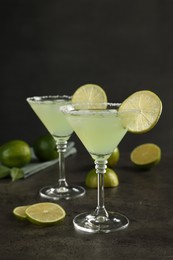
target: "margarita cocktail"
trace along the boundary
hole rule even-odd
[[[39,97],[35,97],[34,100],[28,100],[29,103],[31,107],[48,130],[57,141],[60,138],[64,140],[68,140],[70,137],[73,131],[69,124],[62,113],[59,109],[59,107],[66,104],[70,104],[70,99],[65,101],[62,97],[62,99],[54,99],[46,98],[42,98],[42,101]]]
[[[90,154],[94,159],[101,157],[105,159],[108,159],[123,137],[127,133],[127,129],[123,127],[121,118],[118,116],[118,112],[112,109],[110,110],[105,109],[103,110],[94,110],[83,110],[74,112],[66,116],[71,126]]]
[[[27,101],[30,105],[33,110],[56,141],[57,148],[59,155],[59,174],[58,183],[55,185],[43,187],[40,191],[40,195],[45,198],[54,200],[65,199],[67,200],[79,197],[85,194],[84,188],[80,186],[69,186],[66,180],[65,173],[65,167],[64,154],[67,148],[67,142],[71,135],[73,131],[70,125],[67,121],[64,115],[60,110],[60,106],[67,105],[71,103],[71,97],[63,95],[65,96],[49,96],[33,97],[27,98]]]
[[[113,231],[122,229],[128,226],[129,222],[126,216],[116,212],[108,212],[105,207],[104,202],[104,174],[106,171],[107,165],[107,160],[118,145],[128,130],[124,126],[123,121],[128,117],[132,118],[131,114],[134,113],[129,111],[125,113],[124,112],[122,117],[118,111],[120,104],[105,103],[103,104],[92,104],[91,107],[86,104],[80,104],[68,105],[60,108],[64,113],[69,123],[92,157],[94,158],[96,171],[98,175],[97,204],[95,211],[88,213],[83,213],[75,217],[73,221],[75,227],[82,231],[94,233],[99,232],[103,232],[107,233]]]

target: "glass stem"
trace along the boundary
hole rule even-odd
[[[62,140],[58,140],[56,143],[58,154],[59,152],[59,176],[58,180],[59,188],[64,188],[68,187],[68,185],[66,181],[65,172],[65,160],[64,153],[66,152],[67,146],[67,141]]]
[[[95,166],[96,172],[98,175],[97,192],[97,206],[95,210],[96,217],[97,217],[99,222],[105,221],[105,220],[108,216],[108,212],[106,210],[104,202],[104,173],[106,172],[107,164],[107,160],[95,160]]]

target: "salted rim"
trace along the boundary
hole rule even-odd
[[[73,96],[65,95],[44,95],[42,96],[37,96],[27,97],[26,100],[30,103],[42,103],[46,101],[57,101],[64,100],[71,101],[72,97]]]
[[[122,103],[110,103],[112,102],[96,103],[88,102],[86,103],[80,103],[65,105],[60,106],[60,109],[63,113],[68,114],[74,114],[74,115],[84,114],[83,112],[85,112],[85,114],[92,114],[95,112],[97,114],[99,114],[99,112],[103,114],[104,112],[106,113],[111,112],[111,114],[114,113],[119,114],[123,114],[131,112],[137,112],[139,113],[140,111],[136,109],[132,109],[126,110],[120,112],[119,109]],[[98,106],[103,105],[103,108],[96,107],[91,109],[85,108],[86,106],[92,105],[94,104],[95,106],[100,105]],[[81,106],[85,106],[84,107],[84,108],[81,108]],[[106,108],[107,106],[111,106],[107,108]]]

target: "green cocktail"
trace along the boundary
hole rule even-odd
[[[112,152],[117,147],[119,143],[126,133],[127,129],[123,127],[121,118],[118,115],[117,111],[112,109],[113,110],[86,110],[78,111],[66,116],[70,124],[75,132],[93,158],[96,159],[99,157],[103,157],[104,159],[108,159]]]
[[[59,109],[60,106],[70,104],[70,100],[64,100],[63,98],[51,100],[45,98],[44,102],[39,99],[40,98],[35,97],[35,99],[36,100],[28,102],[36,114],[40,119],[47,129],[54,137],[55,139],[60,138],[64,140],[68,140],[70,137],[73,131],[71,127],[65,118],[63,114]]]
[[[113,231],[123,229],[127,227],[129,223],[129,221],[126,216],[116,212],[108,212],[105,207],[104,202],[104,174],[106,171],[107,165],[107,160],[111,154],[118,145],[126,133],[127,131],[123,123],[125,119],[126,123],[129,117],[132,121],[134,111],[128,111],[123,113],[123,117],[118,111],[120,104],[105,103],[105,104],[91,104],[91,108],[88,104],[77,104],[64,106],[60,108],[62,110],[71,126],[90,154],[94,158],[96,171],[98,175],[97,204],[96,208],[92,213],[88,212],[80,214],[75,217],[73,221],[75,227],[79,230],[92,233],[101,232],[107,233]],[[95,107],[93,110],[93,105]]]
[[[73,130],[63,114],[60,110],[60,106],[67,105],[71,103],[71,97],[63,95],[65,96],[49,96],[33,97],[27,98],[27,101],[33,110],[56,141],[57,148],[59,155],[59,172],[58,183],[54,185],[43,187],[40,191],[40,196],[49,199],[54,200],[58,200],[62,199],[67,200],[79,197],[85,195],[85,190],[83,187],[75,185],[72,186],[67,184],[65,173],[65,165],[64,154],[67,148],[67,142],[71,135]]]

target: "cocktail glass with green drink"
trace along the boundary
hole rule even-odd
[[[73,130],[60,109],[59,110],[60,106],[70,104],[71,102],[71,97],[66,95],[61,96],[59,95],[43,96],[27,97],[27,101],[33,110],[44,125],[56,141],[57,149],[59,156],[59,175],[57,184],[44,187],[39,192],[41,197],[53,200],[58,200],[62,199],[67,200],[79,197],[85,195],[85,190],[83,187],[75,185],[69,185],[66,180],[65,171],[65,163],[64,154],[67,148],[67,143],[73,131]]]
[[[73,221],[75,227],[79,230],[92,233],[101,232],[107,233],[113,231],[123,229],[127,227],[129,223],[129,221],[127,217],[117,212],[108,212],[105,207],[104,198],[104,173],[106,172],[107,164],[107,160],[118,145],[127,132],[127,128],[124,127],[123,122],[124,118],[130,118],[131,121],[135,112],[136,111],[128,111],[121,117],[118,111],[120,104],[107,103],[101,104],[92,104],[92,108],[87,104],[71,104],[64,106],[60,108],[65,115],[69,123],[92,157],[95,161],[95,166],[98,176],[97,201],[97,205],[96,209],[92,212],[88,212],[80,214],[75,217]]]
[[[97,206],[94,211],[90,212],[82,213],[76,216],[73,221],[75,228],[81,231],[93,233],[102,232],[106,233],[123,229],[129,225],[129,221],[127,217],[117,212],[110,212],[106,210],[104,202],[104,174],[106,171],[107,160],[117,146],[125,135],[127,131],[134,133],[144,133],[150,130],[155,126],[159,119],[162,111],[162,103],[159,97],[154,93],[148,90],[137,91],[124,100],[121,104],[107,103],[107,99],[104,91],[95,85],[90,84],[80,87],[73,96],[72,103],[73,103],[60,108],[62,110],[71,126],[90,154],[95,161],[95,167],[98,175],[97,190]],[[96,102],[96,100],[104,100],[101,102]],[[82,102],[85,98],[88,102]]]

